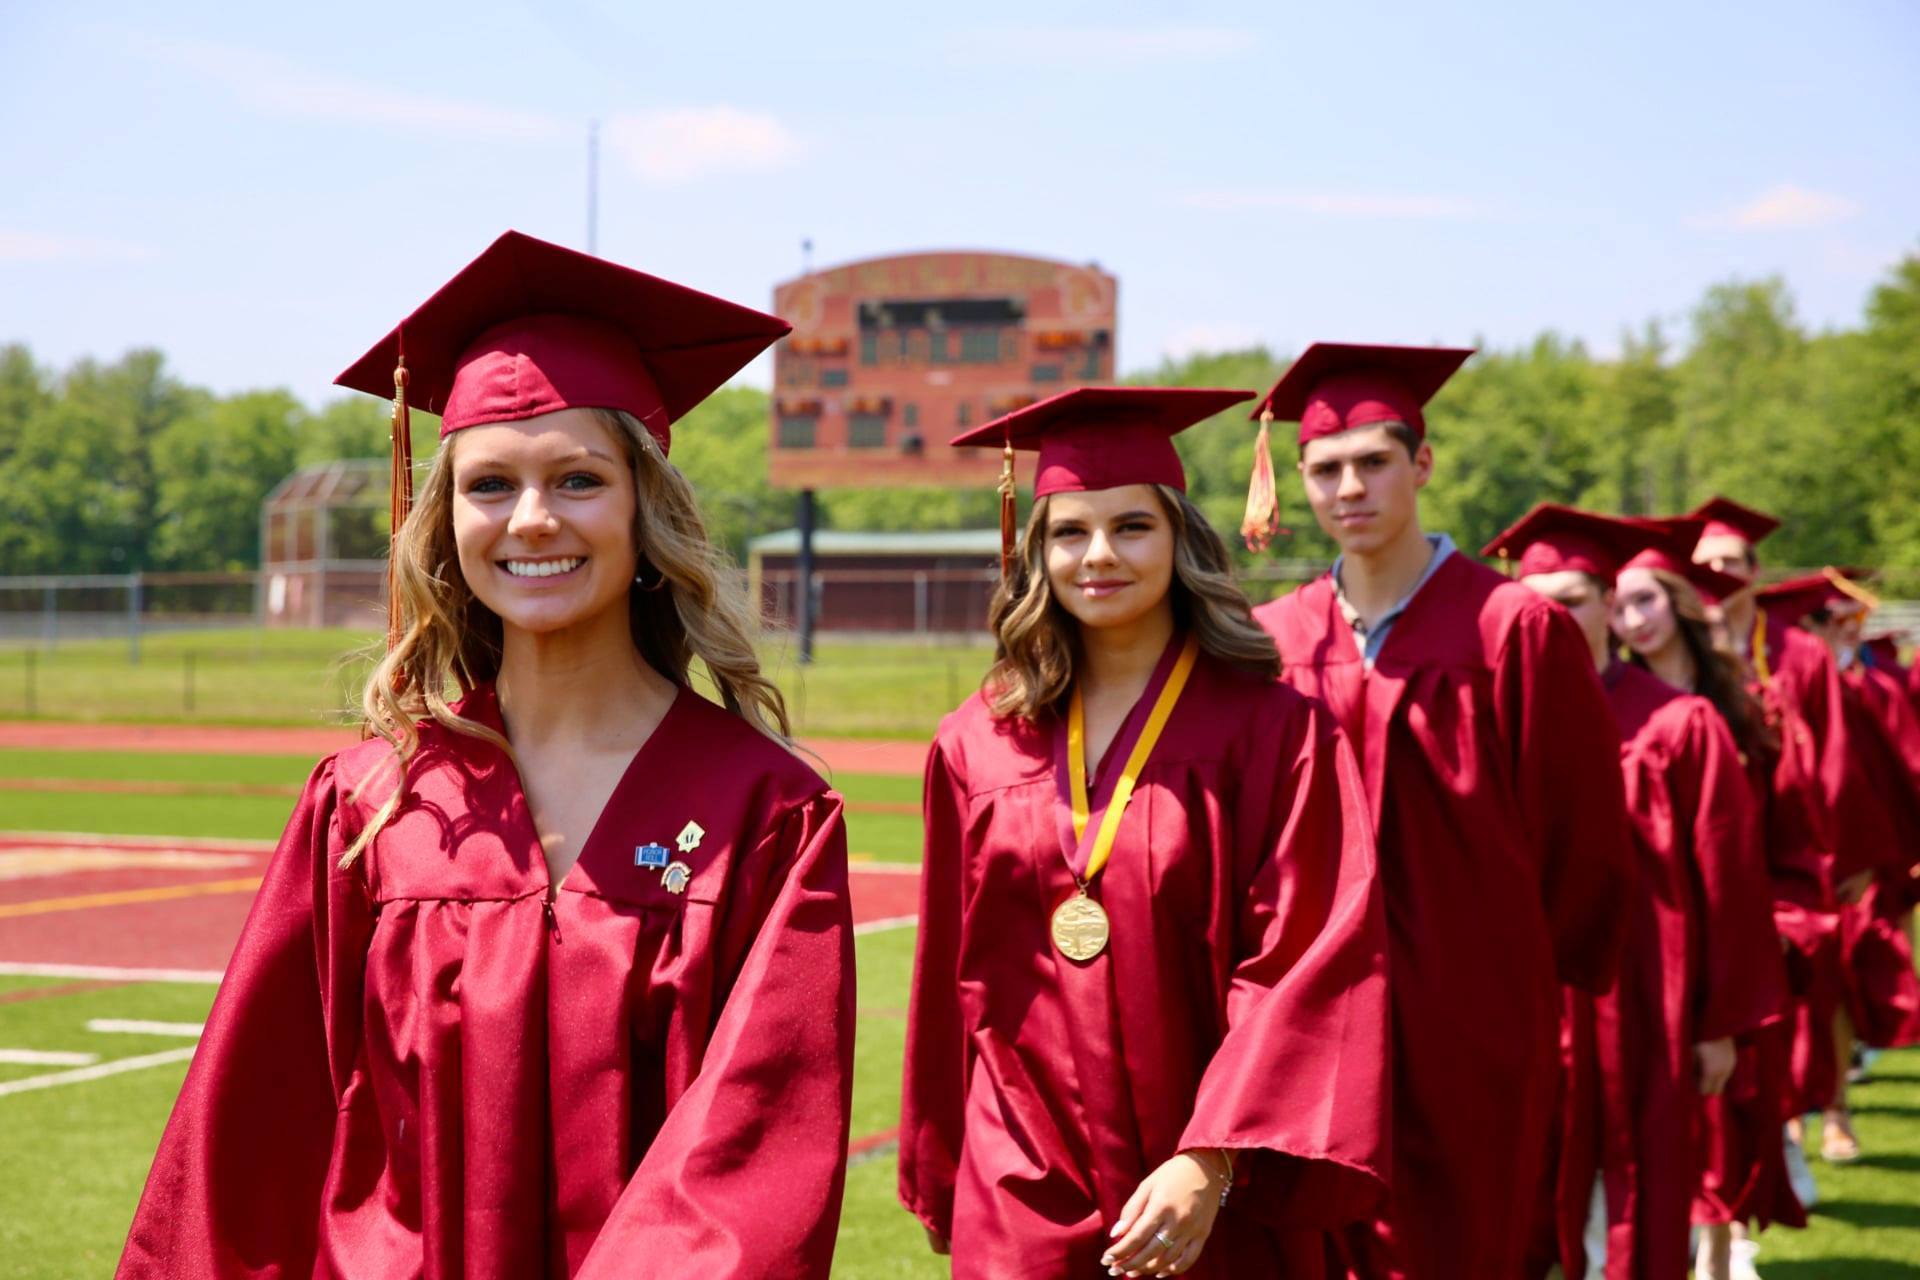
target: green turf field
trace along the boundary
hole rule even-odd
[[[309,724],[340,721],[354,702],[379,636],[357,631],[244,629],[153,634],[143,640],[135,663],[126,640],[63,642],[50,649],[0,645],[0,718],[259,724]],[[992,656],[986,647],[821,643],[812,666],[799,667],[792,638],[775,635],[761,645],[762,662],[785,694],[796,732],[808,736],[931,737],[938,720],[975,689]]]
[[[108,1274],[184,1066],[173,1063],[60,1087],[0,1096],[0,1280],[48,1280]],[[1814,1165],[1825,1197],[1808,1232],[1770,1231],[1763,1237],[1762,1270],[1768,1280],[1860,1277],[1864,1280],[1920,1276],[1920,1049],[1883,1057],[1854,1099],[1867,1159],[1849,1168]],[[156,795],[0,790],[0,830],[84,830],[133,834],[270,838],[277,835],[291,801],[286,796]],[[213,990],[205,986],[136,983],[0,1003],[0,1048],[89,1052],[109,1061],[164,1051],[187,1043],[177,1037],[87,1031],[88,1020],[106,1018],[193,1023],[203,1018]],[[913,930],[894,929],[860,937],[857,948],[860,988],[853,1128],[855,1137],[884,1133],[895,1125]],[[0,751],[0,777],[297,787],[313,763],[302,757]],[[946,1268],[927,1252],[919,1227],[894,1201],[895,1159],[884,1146],[850,1168],[835,1275],[854,1278],[939,1276]],[[918,819],[912,815],[854,811],[847,817],[854,853],[909,862],[918,856]],[[917,801],[918,779],[844,773],[834,780],[851,803],[896,805]],[[11,992],[62,985],[54,979],[0,977],[0,1002]],[[0,1063],[0,1086],[58,1068]]]

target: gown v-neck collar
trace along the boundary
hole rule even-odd
[[[578,851],[567,870],[556,883],[552,874],[519,770],[511,755],[502,752],[503,763],[511,773],[514,811],[539,881],[538,889],[544,900],[552,901],[562,889],[578,890],[582,887],[573,883],[602,839],[609,814],[617,808],[627,809],[626,794],[639,784],[641,767],[657,750],[655,744],[662,742],[686,709],[689,699],[699,697],[686,686],[676,683],[674,697],[660,721],[632,755],[578,847]],[[456,713],[492,728],[504,738],[508,737],[495,683],[490,682],[475,689],[453,708]]]
[[[1056,824],[1061,847],[1077,880],[1084,878],[1094,839],[1118,781],[1125,760],[1132,751],[1161,692],[1170,677],[1185,641],[1185,633],[1176,627],[1144,687],[1087,780],[1088,790],[1088,819],[1084,836],[1077,838],[1074,829],[1067,718],[1064,711],[1053,718],[1053,758],[1056,789]]]

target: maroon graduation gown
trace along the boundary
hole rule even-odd
[[[1920,894],[1920,762],[1920,720],[1897,678],[1884,671],[1856,663],[1843,675],[1842,682],[1858,764],[1893,819],[1895,834],[1894,854],[1876,870],[1874,881],[1860,901],[1842,907],[1842,938],[1847,970],[1848,1007],[1855,1032],[1864,1043],[1884,1049],[1920,1043],[1920,975],[1916,975],[1911,941],[1904,924]]]
[[[1639,871],[1627,947],[1616,983],[1596,996],[1571,993],[1572,1016],[1593,1023],[1573,1035],[1572,1044],[1589,1046],[1593,1058],[1572,1063],[1560,1176],[1559,1246],[1568,1280],[1588,1274],[1581,1239],[1596,1175],[1604,1177],[1608,1211],[1607,1280],[1684,1280],[1689,1264],[1688,1240],[1697,1169],[1696,1129],[1702,1109],[1693,1049],[1702,1040],[1747,1038],[1780,1018],[1784,981],[1754,803],[1732,735],[1709,700],[1678,691],[1639,667],[1615,662],[1602,679],[1623,743],[1620,758]]]
[[[1375,822],[1390,938],[1394,1040],[1392,1205],[1387,1216],[1348,1238],[1356,1275],[1499,1280],[1522,1273],[1556,1098],[1560,983],[1599,989],[1611,978],[1623,937],[1631,866],[1617,736],[1584,638],[1559,606],[1456,553],[1414,594],[1369,671],[1338,606],[1329,574],[1255,611],[1278,644],[1286,681],[1327,701],[1358,751]]]
[[[513,764],[492,744],[425,724],[402,810],[347,871],[337,861],[389,790],[386,744],[372,740],[320,763],[270,864],[154,1162],[117,1274],[121,1277],[570,1277],[828,1275],[843,1186],[854,1014],[851,928],[841,802],[808,767],[737,718],[685,688],[632,763],[549,905],[547,869]],[[693,872],[684,894],[668,893],[659,870],[636,865],[636,845],[663,844]],[[470,718],[501,727],[491,688],[460,704]],[[706,831],[697,848],[682,853],[676,839],[690,821]]]
[[[1074,851],[1063,720],[994,719],[978,694],[944,721],[927,760],[926,857],[904,1079],[898,1191],[905,1206],[951,1243],[955,1277],[1092,1276],[1122,1208],[1145,1175],[1185,1147],[1224,1147],[1241,1153],[1235,1188],[1191,1277],[1318,1276],[1326,1229],[1373,1211],[1383,1193],[1387,1063],[1384,928],[1362,790],[1352,756],[1324,707],[1202,655],[1142,773],[1095,894],[1113,921],[1109,947],[1085,965],[1063,958],[1050,943],[1049,915],[1076,887],[1067,859]],[[1091,780],[1091,834],[1179,646],[1177,639]]]
[[[1857,871],[1871,869],[1887,856],[1894,842],[1886,811],[1854,758],[1840,677],[1830,649],[1814,636],[1775,617],[1762,617],[1747,661],[1751,678],[1780,740],[1780,753],[1766,782],[1771,795],[1765,812],[1768,859],[1776,884],[1776,924],[1787,943],[1792,1035],[1790,1105],[1793,1111],[1819,1110],[1833,1101],[1839,1081],[1835,1060],[1834,1020],[1846,997],[1846,981],[1835,886]]]

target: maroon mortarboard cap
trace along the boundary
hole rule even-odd
[[[1837,569],[1829,567],[1818,573],[1786,580],[1761,589],[1755,595],[1756,603],[1768,610],[1797,620],[1819,610],[1845,605],[1862,607],[1870,611],[1879,605],[1878,598],[1852,579],[1866,576],[1865,571],[1854,569]]]
[[[1135,484],[1163,484],[1185,491],[1186,477],[1171,437],[1190,426],[1252,396],[1249,390],[1143,387],[1080,387],[1040,400],[952,438],[952,446],[1010,446],[1017,450],[1039,451],[1034,497],[1063,492],[1100,490]]]
[[[644,422],[665,451],[670,442],[670,425],[791,328],[779,318],[592,256],[509,230],[335,380],[341,386],[385,397],[393,394],[396,365],[404,354],[409,407],[441,414],[441,437],[468,426],[529,418],[567,408],[622,409]]]
[[[1583,572],[1611,586],[1620,567],[1659,536],[1652,530],[1637,527],[1617,519],[1557,504],[1541,503],[1485,546],[1480,554],[1518,561],[1521,576],[1567,571]]]
[[[1622,523],[1649,531],[1656,541],[1628,559],[1620,569],[1643,568],[1662,570],[1687,580],[1707,601],[1718,603],[1747,586],[1744,580],[1692,561],[1692,551],[1708,525],[1707,518],[1697,515],[1674,517],[1619,517]]]
[[[1690,515],[1703,518],[1706,523],[1700,537],[1727,536],[1737,537],[1755,545],[1780,527],[1781,520],[1720,496],[1715,496],[1695,509]]]
[[[1424,440],[1426,430],[1423,407],[1475,350],[1470,348],[1418,347],[1333,343],[1310,345],[1255,408],[1255,418],[1270,411],[1275,419],[1299,422],[1299,444],[1355,428],[1389,422],[1402,422]]]

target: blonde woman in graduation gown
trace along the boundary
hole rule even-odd
[[[784,706],[755,664],[744,610],[702,528],[690,486],[666,461],[671,423],[787,328],[780,320],[510,232],[342,377],[344,385],[379,393],[404,354],[412,402],[442,414],[442,447],[396,545],[396,641],[365,694],[367,741],[319,763],[269,866],[158,1152],[120,1264],[122,1280],[257,1276],[472,1278],[828,1275],[844,1178],[854,1009],[842,801],[787,748]],[[696,656],[721,704],[691,686]]]

